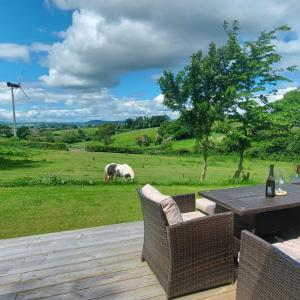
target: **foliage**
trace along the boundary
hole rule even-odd
[[[136,148],[121,147],[115,146],[111,146],[95,144],[90,144],[86,146],[85,150],[89,152],[102,152],[121,153],[126,153],[137,154],[141,154],[145,152],[142,149]]]
[[[114,141],[112,137],[116,132],[116,125],[114,124],[102,124],[104,125],[100,125],[95,133],[95,140],[102,142],[103,142],[104,145],[108,145],[113,143],[113,141]]]
[[[1,125],[0,123],[0,136],[7,138],[12,137],[13,135],[12,130],[9,126],[5,125]]]
[[[152,142],[153,142],[151,138],[151,137],[148,136],[148,135],[145,135],[141,136],[137,136],[136,139],[136,143],[141,147],[149,147]]]
[[[169,120],[168,116],[164,115],[160,115],[162,116],[150,116],[152,117],[142,116],[138,117],[135,119],[129,118],[125,120],[124,124],[124,128],[127,129],[131,129],[129,130],[148,128],[159,127],[162,123],[167,121]]]
[[[231,84],[228,80],[232,78],[228,74],[231,62],[229,47],[225,46],[218,48],[216,44],[211,41],[207,55],[200,51],[196,52],[192,56],[191,62],[182,70],[175,75],[170,71],[164,71],[163,75],[158,81],[162,92],[164,96],[164,104],[174,111],[179,111],[181,119],[193,132],[197,142],[197,147],[201,149],[203,160],[201,178],[202,183],[206,175],[209,146],[209,138],[212,133],[212,127],[215,121],[224,119],[225,112],[229,110],[233,104],[232,100],[233,90]]]
[[[75,143],[79,141],[79,139],[75,132],[73,131],[64,131],[60,138],[61,142],[70,144]]]
[[[25,139],[29,137],[31,135],[30,128],[26,126],[21,126],[21,127],[17,129],[17,137],[19,137],[21,139]]]
[[[288,79],[280,74],[285,71],[292,71],[295,67],[290,67],[286,69],[280,69],[276,66],[280,63],[282,57],[277,51],[274,41],[277,37],[278,32],[290,30],[288,26],[282,26],[268,32],[263,31],[256,40],[241,42],[238,38],[238,33],[239,25],[236,20],[230,27],[226,22],[224,26],[228,36],[228,46],[232,55],[232,63],[230,67],[230,76],[233,79],[232,86],[235,91],[235,101],[230,114],[231,118],[240,124],[233,129],[237,132],[228,136],[233,138],[232,144],[235,144],[235,149],[240,153],[240,158],[237,169],[234,175],[234,179],[238,179],[242,174],[244,177],[243,166],[243,162],[245,150],[250,147],[251,143],[260,127],[266,126],[268,119],[263,107],[259,104],[258,100],[265,105],[268,101],[268,93],[266,90],[267,86],[276,86],[277,82],[282,81],[288,81]],[[277,92],[274,88],[270,93]]]
[[[35,149],[52,150],[62,150],[67,151],[69,150],[66,144],[64,143],[59,143],[57,142],[53,143],[41,142],[29,141],[14,139],[10,138],[6,143],[3,144],[6,146],[10,146],[18,148],[18,147],[22,147]]]
[[[174,140],[181,140],[191,138],[193,137],[193,131],[185,125],[183,121],[179,118],[178,120],[167,122],[163,122],[160,126],[158,130],[158,139],[161,138],[162,140],[168,137],[170,137]],[[158,144],[160,144],[159,141]]]
[[[54,136],[52,132],[53,131],[47,130],[45,131],[44,131],[41,137],[44,142],[53,143],[55,142]]]

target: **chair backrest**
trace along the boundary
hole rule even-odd
[[[137,190],[141,201],[141,205],[144,221],[144,243],[143,254],[146,260],[155,274],[159,279],[160,282],[166,283],[168,276],[168,268],[165,267],[169,265],[170,254],[169,251],[169,243],[167,233],[167,228],[168,224],[160,203],[154,201],[145,197],[141,189]]]
[[[162,209],[161,204],[146,197],[143,193],[141,189],[137,190],[141,203],[141,207],[144,219],[145,224],[146,224],[161,230],[166,231],[166,226],[168,225],[166,217]]]

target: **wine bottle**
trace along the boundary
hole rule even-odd
[[[275,186],[274,169],[274,165],[270,165],[269,175],[266,182],[266,197],[274,197],[275,195]]]

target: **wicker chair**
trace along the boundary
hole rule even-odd
[[[144,196],[141,190],[137,190],[141,200],[141,205],[144,218],[144,242],[142,256],[142,261],[146,260],[148,264],[164,289],[168,299],[198,291],[234,282],[233,237],[233,213],[225,213],[188,220],[176,225],[169,226],[164,213],[159,203],[152,201]],[[195,194],[186,195],[172,196],[182,213],[195,211]]]
[[[300,264],[288,256],[272,245],[248,231],[242,231],[240,262],[237,284],[237,300],[300,300]]]

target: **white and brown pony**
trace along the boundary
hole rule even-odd
[[[114,181],[118,177],[124,177],[124,179],[126,182],[135,180],[135,174],[133,170],[129,165],[125,164],[109,163],[111,164],[109,164],[105,166],[104,175],[104,180],[105,182]]]

